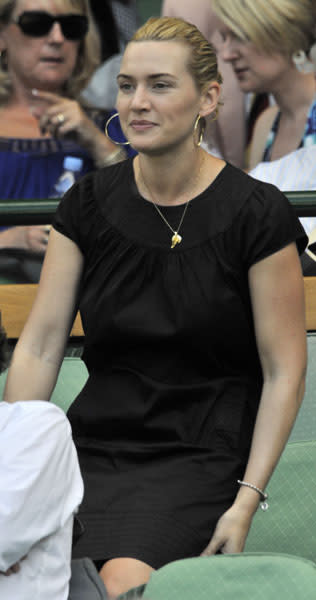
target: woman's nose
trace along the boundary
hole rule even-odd
[[[56,43],[61,43],[65,41],[65,37],[63,34],[60,24],[57,21],[53,23],[52,27],[49,32],[48,35],[50,41]]]
[[[228,37],[222,42],[220,49],[220,53],[222,58],[225,62],[230,62],[237,58],[238,54],[238,49],[237,45],[234,40]]]
[[[148,109],[150,104],[148,93],[144,85],[140,85],[138,86],[137,86],[134,92],[132,99],[132,106],[134,109],[143,110]]]

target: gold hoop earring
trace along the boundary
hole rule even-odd
[[[200,114],[198,114],[194,126],[194,137],[195,139],[195,134],[197,131],[199,126],[200,120],[201,122],[201,127],[199,132],[198,141],[196,142],[196,146],[199,147],[200,147],[203,140],[205,129],[206,124],[203,116],[202,118]]]
[[[109,140],[113,143],[117,145],[129,145],[130,143],[129,141],[123,142],[116,141],[110,137],[112,136],[109,135],[108,128],[110,123],[115,117],[119,117],[119,112],[115,113],[107,120],[105,127],[105,133]]]

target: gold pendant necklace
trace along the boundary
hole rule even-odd
[[[171,250],[178,244],[182,242],[182,237],[179,233],[181,227],[189,204],[190,200],[187,201],[184,208],[179,224],[176,230],[173,229],[159,208],[154,198],[152,193],[149,189],[146,183],[141,169],[140,162],[138,162],[140,175],[144,186],[149,194],[153,199],[153,204],[156,210],[162,219],[173,234],[171,240]],[[202,156],[201,163],[196,176],[194,179],[192,188],[194,187],[198,180],[200,176],[204,160],[204,153]]]
[[[153,203],[156,209],[159,214],[171,231],[172,231],[173,235],[171,239],[171,248],[173,248],[182,241],[182,236],[178,233],[181,227],[187,208],[189,204],[190,200],[185,204],[185,205],[177,230],[175,230],[171,227],[169,223],[156,204],[157,203]]]

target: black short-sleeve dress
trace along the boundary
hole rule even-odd
[[[79,515],[87,529],[75,549],[75,556],[89,556],[98,561],[116,557],[134,557],[157,568],[170,561],[200,554],[209,541],[217,519],[231,504],[237,492],[237,479],[243,475],[262,386],[262,373],[256,347],[247,273],[251,265],[295,241],[300,252],[305,248],[307,238],[286,197],[274,186],[255,180],[228,163],[209,187],[189,204],[181,230],[182,242],[171,250],[171,233],[151,203],[139,195],[134,179],[132,158],[124,162],[84,177],[61,201],[54,223],[55,229],[72,239],[80,247],[85,259],[80,294],[80,308],[85,334],[84,360],[89,372],[88,381],[68,412],[85,483],[85,496]],[[183,206],[161,207],[167,219],[176,230],[183,211]]]

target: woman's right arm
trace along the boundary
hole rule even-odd
[[[64,354],[64,350],[74,318],[77,305],[77,294],[83,266],[83,256],[77,245],[71,240],[52,228],[37,294],[29,317],[14,351],[8,375],[3,399],[8,402],[13,402],[21,400],[49,400],[55,385]]]

